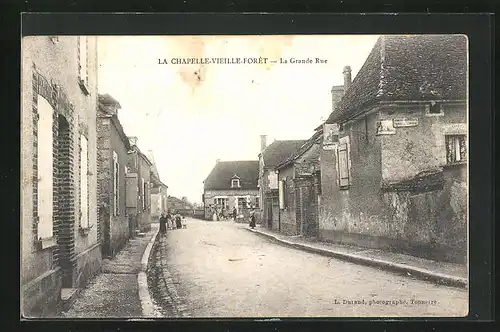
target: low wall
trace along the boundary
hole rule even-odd
[[[60,268],[55,268],[57,269],[50,270],[26,284],[21,286],[22,295],[21,296],[21,310],[24,318],[33,318],[56,317],[60,312],[62,308],[61,294],[62,284],[62,272]]]
[[[101,271],[102,264],[102,260],[100,247],[99,242],[88,249],[81,253],[76,257],[76,266],[73,276],[74,274],[75,281],[74,285],[79,288],[84,288],[89,282],[93,277]]]

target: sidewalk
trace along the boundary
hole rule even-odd
[[[320,254],[341,259],[355,263],[372,266],[424,280],[455,287],[467,288],[468,284],[468,273],[466,265],[434,261],[408,255],[382,250],[364,248],[360,247],[322,242],[313,239],[309,239],[302,236],[286,236],[259,226],[253,230],[246,228],[250,231],[269,238],[289,246],[306,251]]]
[[[111,260],[107,259],[103,260],[102,270],[79,295],[69,310],[61,314],[65,318],[139,318],[154,315],[154,309],[147,288],[147,279],[145,273],[151,248],[159,228],[158,224],[153,223],[149,232],[130,240],[122,250]]]

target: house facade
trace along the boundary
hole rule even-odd
[[[85,286],[101,268],[101,254],[97,229],[98,220],[97,215],[96,115],[97,103],[97,39],[93,36],[38,36],[22,38],[22,110],[21,115],[22,131],[21,140],[22,184],[21,193],[22,199],[21,301],[23,317],[43,317],[56,315],[61,308],[62,298]]]
[[[159,221],[159,219],[163,213],[167,213],[168,209],[168,186],[163,183],[160,178],[156,165],[154,158],[153,151],[149,150],[147,154],[148,160],[152,163],[151,170],[151,191],[150,189],[151,197],[151,221]]]
[[[321,127],[316,130],[312,137],[293,155],[277,165],[276,169],[278,177],[279,219],[278,231],[288,235],[302,235],[312,237],[318,236],[319,224],[318,208],[321,197],[320,174],[320,169],[319,158],[322,146],[323,133]]]
[[[130,237],[130,222],[127,213],[125,179],[127,171],[128,153],[131,147],[118,118],[118,111],[121,107],[119,103],[109,95],[99,95],[99,100],[97,120],[98,173],[98,210],[99,224],[98,233],[101,243],[101,249],[103,257],[112,258],[124,246]]]
[[[148,232],[151,228],[151,170],[152,164],[144,153],[143,154],[137,145],[137,137],[129,137],[131,148],[128,159],[126,179],[126,201],[127,213],[129,217],[132,233],[143,232]]]
[[[217,160],[216,164],[205,180],[204,183],[204,189],[203,200],[206,219],[211,219],[214,213],[221,213],[228,215],[236,208],[238,216],[245,218],[249,216],[249,209],[253,207],[257,209],[259,205],[258,176],[259,161],[221,161]]]
[[[467,42],[464,36],[384,36],[379,39],[354,80],[350,83],[324,126],[325,137],[320,158],[322,194],[319,221],[319,236],[325,240],[400,251],[423,257],[444,261],[465,262],[467,249],[467,184]]]
[[[268,146],[266,140],[266,135],[261,135],[261,152],[259,156],[258,183],[261,219],[261,226],[271,229],[279,230],[279,220],[280,210],[279,199],[278,176],[276,169],[275,169],[278,164],[295,154],[307,140],[276,140]]]

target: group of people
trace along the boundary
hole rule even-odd
[[[160,232],[162,235],[166,234],[167,229],[179,229],[183,227],[182,222],[182,218],[183,218],[178,212],[174,215],[170,214],[170,212],[165,213],[162,213],[159,222],[160,220]]]

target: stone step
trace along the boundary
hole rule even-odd
[[[73,304],[78,296],[78,289],[74,288],[65,288],[61,289],[61,298],[63,307],[63,311],[67,311]]]

